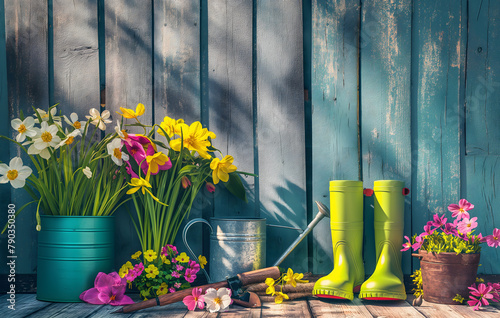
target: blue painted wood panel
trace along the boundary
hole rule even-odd
[[[121,106],[133,108],[141,101],[148,109],[143,122],[160,122],[165,115],[192,121],[199,120],[218,135],[214,142],[225,154],[232,154],[239,169],[259,174],[258,178],[246,178],[250,204],[242,204],[223,191],[215,195],[200,195],[190,216],[241,215],[267,217],[268,223],[303,228],[316,213],[315,200],[329,204],[328,181],[336,179],[362,180],[367,188],[377,179],[402,179],[412,191],[405,201],[405,234],[410,235],[420,231],[432,214],[446,212],[447,205],[465,197],[475,204],[482,234],[489,234],[498,224],[498,183],[500,140],[498,101],[500,61],[497,45],[500,4],[492,0],[399,1],[365,0],[279,0],[273,1],[213,0],[191,1],[171,0],[142,2],[138,5],[126,0],[93,0],[67,7],[62,0],[0,0],[0,77],[1,133],[12,135],[10,120],[34,106],[47,108],[50,102],[60,102],[64,113],[75,111],[83,117],[91,106],[110,110],[114,121],[118,118],[115,112]],[[329,220],[325,219],[317,227],[311,237],[300,245],[283,264],[297,271],[330,272],[332,265]],[[17,220],[23,234],[18,243],[23,252],[19,273],[34,273],[36,269],[36,238],[33,208]],[[139,247],[126,210],[117,213],[117,268]],[[300,233],[292,230],[268,228],[268,265],[272,263]],[[373,198],[365,200],[365,261],[367,275],[374,269],[373,222]],[[485,248],[481,262],[483,273],[500,273],[497,250]],[[19,206],[28,199],[23,192],[1,185],[0,206],[12,202]],[[195,248],[201,253],[208,253],[208,232],[200,230],[196,231]],[[406,253],[402,264],[407,274],[419,264]],[[6,161],[20,152],[3,141],[10,153],[2,152],[1,160]],[[107,94],[104,102],[99,99],[100,88]]]
[[[360,0],[342,1],[321,1],[317,0],[312,2],[312,32],[312,84],[311,88],[312,108],[312,156],[313,160],[312,171],[312,198],[329,206],[329,180],[361,180],[361,174],[359,161],[360,155],[359,96],[358,92],[359,82],[359,49]],[[314,239],[312,261],[313,267],[312,271],[316,273],[326,273],[331,271],[333,267],[333,248],[331,242],[330,219],[325,219],[316,226],[313,233]],[[316,212],[315,203],[312,210]]]

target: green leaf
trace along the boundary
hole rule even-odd
[[[246,192],[240,177],[239,174],[232,172],[234,173],[229,173],[229,178],[228,182],[222,184],[228,189],[229,193],[230,192],[234,195],[247,203],[248,203],[248,200],[246,196]]]

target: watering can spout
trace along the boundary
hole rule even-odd
[[[325,216],[328,217],[330,216],[330,212],[328,208],[322,203],[318,201],[315,201],[318,207],[319,211],[315,217],[307,227],[297,238],[288,248],[274,264],[273,266],[278,266],[295,248],[312,230]]]

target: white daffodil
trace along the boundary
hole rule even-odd
[[[107,110],[104,111],[100,114],[98,110],[94,108],[93,108],[89,110],[90,116],[87,115],[86,118],[90,120],[90,123],[96,126],[98,126],[99,129],[104,130],[106,129],[106,125],[104,124],[108,124],[112,122],[109,118],[111,113]]]
[[[56,116],[57,112],[57,108],[55,107],[54,107],[50,109],[50,116],[52,117],[53,121],[59,124],[61,123],[61,118],[60,116]],[[43,122],[47,122],[49,119],[49,113],[39,108],[36,109],[36,110],[39,116],[41,117],[42,121]],[[40,122],[35,112],[35,117],[34,121],[35,123],[40,124]]]
[[[81,132],[83,135],[85,128],[86,122],[84,121],[79,121],[78,119],[78,115],[74,112],[70,114],[70,118],[69,118],[66,116],[64,116],[64,119],[67,124],[70,125]]]
[[[46,159],[50,159],[50,153],[48,149],[50,147],[57,149],[61,140],[57,135],[58,129],[56,125],[48,125],[47,122],[42,122],[40,130],[37,134],[37,138],[35,138],[33,143],[28,149],[28,154],[39,154],[42,158]]]
[[[211,312],[224,311],[231,303],[230,293],[229,289],[225,288],[219,288],[217,291],[213,288],[208,288],[205,293],[204,299],[207,305],[207,309]]]
[[[123,141],[129,143],[127,144],[131,145],[131,140],[128,135],[128,134],[125,129],[122,129],[121,125],[119,120],[117,120],[117,126],[115,126],[115,130],[118,135]]]
[[[123,165],[123,160],[125,161],[129,161],[129,156],[121,151],[122,145],[121,139],[114,139],[113,141],[107,144],[108,155],[109,154],[110,154],[113,161],[119,166]]]
[[[21,143],[22,142],[26,139],[26,136],[30,137],[34,137],[36,135],[36,131],[34,127],[35,122],[33,117],[27,116],[22,122],[21,120],[17,118],[12,120],[11,123],[12,128],[18,132],[19,133],[16,137],[16,141]]]
[[[91,169],[87,166],[82,170],[85,175],[88,179],[92,178],[92,174],[93,176]]]
[[[81,133],[79,129],[75,129],[72,133],[66,135],[66,138],[59,143],[58,146],[58,147],[62,147],[64,145],[70,145],[74,142],[74,138],[78,136],[81,136]]]
[[[0,164],[0,174],[2,175],[0,178],[0,183],[5,183],[10,182],[13,188],[20,188],[24,187],[26,178],[30,176],[32,172],[32,169],[28,167],[23,165],[22,159],[19,157],[15,157],[11,159],[8,167],[6,164]]]

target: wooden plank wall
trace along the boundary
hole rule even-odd
[[[202,191],[189,218],[234,215],[266,217],[269,224],[304,228],[316,213],[315,200],[329,204],[328,181],[336,179],[363,180],[365,187],[371,187],[376,179],[402,179],[412,191],[405,201],[405,235],[418,233],[433,214],[446,212],[449,204],[467,197],[476,207],[473,214],[481,220],[479,230],[486,234],[499,227],[498,206],[500,138],[498,96],[500,89],[497,41],[499,34],[500,4],[492,0],[399,1],[365,0],[239,0],[161,1],[91,0],[68,6],[63,0],[0,0],[0,134],[12,135],[9,121],[34,107],[45,107],[59,102],[64,113],[75,111],[82,118],[91,107],[108,109],[116,121],[119,106],[134,108],[141,101],[148,109],[142,121],[159,123],[164,117],[183,118],[189,123],[197,120],[217,134],[214,144],[225,154],[233,155],[240,170],[257,173],[259,178],[243,178],[249,193],[249,204],[237,201],[223,189],[214,195]],[[332,250],[328,220],[322,220],[309,239],[300,244],[282,265],[300,272],[328,273],[332,267]],[[36,272],[36,239],[33,210],[18,218],[18,248],[23,251],[18,273],[29,274]],[[139,247],[127,211],[118,211],[117,268]],[[267,261],[270,266],[299,234],[294,230],[268,227]],[[373,198],[365,198],[365,262],[367,275],[374,269]],[[499,274],[498,250],[484,247],[481,272]],[[208,233],[198,224],[192,231],[196,253],[208,252]],[[2,187],[0,199],[2,207],[13,201],[19,208],[27,199],[25,194]],[[20,151],[2,141],[1,160],[5,162]],[[419,264],[406,253],[403,259],[404,272],[408,274]],[[7,250],[0,247],[0,257]]]

